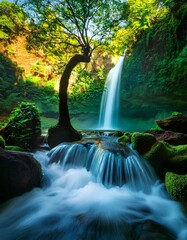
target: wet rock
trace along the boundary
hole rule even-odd
[[[151,134],[154,135],[158,142],[159,141],[164,141],[169,143],[169,144],[177,146],[178,145],[182,145],[187,144],[187,134],[174,132],[170,131],[158,130],[149,130],[151,131],[146,131],[146,132]]]
[[[24,193],[31,190],[35,187],[40,187],[41,185],[42,177],[42,173],[41,166],[34,158],[31,154],[26,154],[28,153],[10,151],[4,150],[0,147],[0,203],[1,203],[16,196],[22,195]]]
[[[58,125],[57,126],[51,127],[48,131],[48,133],[47,142],[50,148],[52,148],[63,142],[73,142],[81,140],[82,136],[83,135],[72,127],[66,127]]]
[[[156,120],[157,125],[164,130],[167,130],[175,132],[183,133],[187,133],[187,117],[185,116],[182,113],[180,114],[173,115],[165,119],[161,120]]]
[[[167,229],[163,226],[158,223],[155,222],[151,220],[146,220],[145,222],[141,223],[137,223],[134,229],[133,234],[134,235],[133,238],[135,240],[176,240],[176,236],[175,236]]]
[[[187,202],[187,174],[185,175],[181,175],[170,172],[167,172],[165,178],[165,182],[166,188],[168,192],[173,199],[177,201],[186,202]]]

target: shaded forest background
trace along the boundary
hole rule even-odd
[[[83,129],[89,126],[91,127],[97,122],[100,103],[105,81],[107,74],[118,58],[127,49],[124,65],[124,69],[122,78],[121,99],[121,117],[135,119],[139,117],[146,119],[153,118],[169,111],[180,111],[186,114],[187,94],[187,38],[186,34],[187,30],[187,5],[186,1],[157,1],[153,0],[145,1],[140,1],[128,0],[123,17],[127,24],[119,29],[108,43],[95,50],[90,64],[81,64],[77,66],[71,77],[69,92],[69,106],[72,122],[76,128]],[[0,116],[1,123],[8,116],[13,108],[17,106],[19,102],[24,101],[35,102],[41,113],[43,128],[47,128],[55,122],[58,117],[58,85],[60,77],[70,56],[75,53],[73,49],[62,50],[49,48],[46,49],[36,37],[32,24],[29,22],[26,14],[21,7],[13,3],[2,1],[0,5]]]

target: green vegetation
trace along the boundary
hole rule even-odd
[[[163,12],[161,16],[155,18],[150,27],[148,27],[139,36],[133,47],[132,55],[127,60],[125,63],[125,69],[126,69],[124,77],[125,89],[127,93],[126,97],[132,96],[136,96],[143,99],[155,97],[155,101],[158,102],[159,96],[164,96],[168,98],[174,98],[179,102],[185,104],[186,100],[186,91],[187,87],[186,83],[187,69],[186,67],[187,63],[187,50],[186,46],[187,38],[186,22],[185,17],[187,14],[187,3],[183,2],[178,3],[178,1],[170,1],[171,5],[167,6],[163,3],[157,14],[163,9]]]
[[[22,8],[21,8],[17,5],[13,3],[2,1],[4,2],[0,2],[0,38],[1,42],[5,43],[8,41],[9,43],[14,39],[20,34],[23,34],[25,27],[26,14],[24,12]]]
[[[37,140],[41,134],[41,128],[40,115],[38,110],[34,103],[30,103],[22,102],[18,107],[13,110],[8,121],[7,125],[3,128],[2,133],[7,145],[11,145],[18,146],[24,149],[28,150],[33,148],[38,145],[37,144]]]
[[[4,149],[6,144],[4,139],[1,135],[0,137],[0,147]]]

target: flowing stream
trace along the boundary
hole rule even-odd
[[[114,68],[111,69],[107,77],[105,84],[101,102],[99,118],[99,124],[98,128],[100,129],[109,130],[119,129],[119,116],[120,96],[120,88],[121,76],[123,68],[124,56],[121,56],[118,61]]]
[[[38,151],[34,153],[35,158],[39,160],[42,165],[44,174],[43,188],[36,188],[31,191],[19,197],[13,199],[2,205],[0,209],[0,239],[3,240],[132,240],[140,238],[132,237],[135,231],[135,226],[149,220],[156,222],[165,227],[172,237],[168,239],[187,240],[187,223],[186,218],[177,202],[171,200],[166,193],[163,186],[157,179],[153,170],[145,160],[139,156],[137,152],[132,149],[130,145],[122,145],[110,138],[89,138],[73,144],[69,143],[63,143],[53,149],[49,152],[42,151]]]

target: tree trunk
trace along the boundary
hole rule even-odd
[[[69,83],[69,79],[72,71],[77,64],[81,62],[90,62],[90,57],[87,55],[76,55],[72,57],[68,63],[64,71],[60,80],[59,93],[59,118],[58,125],[61,126],[68,127],[72,127],[71,124],[68,107],[67,92],[68,85]]]
[[[86,47],[84,50],[84,54],[82,55],[76,55],[71,58],[66,67],[63,73],[60,81],[59,92],[59,120],[57,125],[53,127],[51,127],[48,131],[48,136],[47,141],[49,146],[52,148],[63,142],[69,142],[78,141],[82,138],[82,134],[75,130],[72,126],[70,120],[69,112],[68,107],[67,92],[69,81],[70,76],[73,69],[78,63],[83,62],[90,62],[90,56],[88,55],[89,51],[88,52]]]

